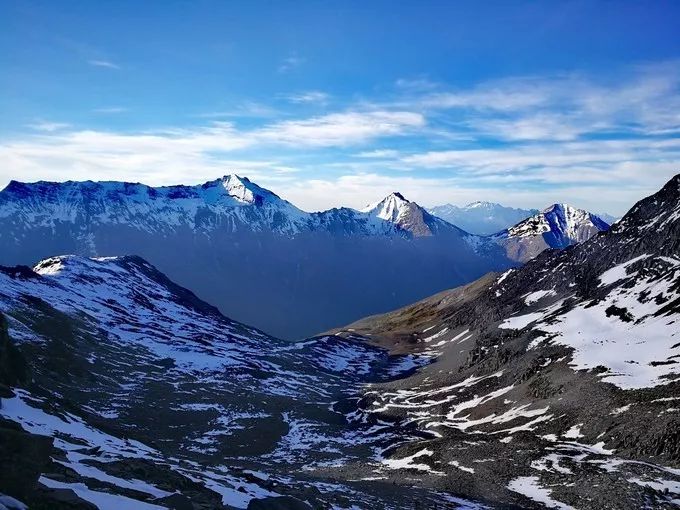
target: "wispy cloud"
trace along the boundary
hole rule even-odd
[[[71,127],[70,123],[56,122],[41,121],[28,125],[28,127],[36,131],[49,132],[53,132]]]
[[[415,92],[421,92],[430,91],[439,87],[440,84],[429,79],[425,77],[420,77],[416,78],[400,78],[395,82],[395,86],[399,89]]]
[[[399,155],[398,151],[390,149],[375,149],[377,150],[365,151],[356,154],[356,157],[362,158],[375,159],[395,158]]]
[[[117,70],[120,70],[120,66],[108,60],[100,60],[94,59],[96,60],[89,60],[88,63],[92,66],[105,68]]]
[[[290,55],[282,60],[277,70],[281,73],[285,73],[290,71],[299,67],[305,63],[306,59],[297,55]]]
[[[282,113],[277,109],[271,106],[254,101],[243,101],[230,108],[208,112],[200,113],[194,116],[199,118],[212,119],[235,118],[266,118],[278,116]]]
[[[307,92],[302,92],[285,96],[287,100],[293,103],[315,103],[324,104],[328,101],[330,97],[327,93],[320,91],[305,91]]]
[[[357,112],[353,111],[330,114],[303,120],[284,121],[265,127],[254,134],[258,139],[268,141],[297,146],[345,146],[369,141],[380,137],[401,135],[411,129],[416,129],[425,125],[425,118],[421,114],[403,111],[382,111]]]
[[[124,107],[105,107],[101,108],[97,108],[92,110],[94,113],[105,114],[115,114],[122,113],[128,111],[128,109]]]

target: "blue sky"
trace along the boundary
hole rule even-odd
[[[113,179],[139,181],[151,184],[198,183],[231,172],[245,175],[308,210],[341,205],[360,207],[395,189],[425,205],[491,200],[517,206],[543,207],[556,200],[618,215],[680,169],[680,2],[282,2],[176,2],[4,1],[0,6],[0,186],[11,180]]]

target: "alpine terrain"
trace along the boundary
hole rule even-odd
[[[362,211],[344,208],[309,214],[245,178],[232,175],[197,186],[156,187],[120,182],[10,183],[0,194],[0,265],[32,264],[56,254],[74,254],[86,256],[140,255],[172,279],[218,307],[223,313],[283,338],[298,339],[373,313],[388,311],[444,289],[471,281],[490,271],[506,269],[515,265],[492,240],[472,235],[436,217],[396,193]]]
[[[680,388],[680,174],[656,194],[637,203],[612,229],[563,250],[547,250],[522,267],[496,273],[387,314],[369,317],[347,327],[291,344],[229,319],[138,257],[89,258],[64,255],[43,260],[34,267],[4,267],[0,272],[1,337],[0,342],[0,453],[8,466],[0,476],[1,503],[9,508],[103,509],[340,508],[522,508],[607,509],[672,508],[680,497],[679,402]],[[366,213],[387,215],[392,207],[387,203]]]

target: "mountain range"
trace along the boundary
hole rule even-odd
[[[28,266],[0,268],[0,456],[10,468],[0,472],[0,504],[11,508],[90,509],[247,509],[519,508],[606,509],[673,508],[680,494],[677,403],[680,393],[680,174],[656,194],[640,201],[612,228],[566,248],[545,250],[528,262],[395,310],[292,344],[229,318],[138,256],[107,257],[55,256]],[[419,238],[429,239],[451,227],[423,215],[422,223],[402,214],[401,198],[395,195],[361,213],[368,225],[387,218]]]
[[[85,256],[140,255],[174,280],[229,315],[284,339],[303,338],[359,318],[402,306],[449,287],[467,283],[488,272],[506,269],[554,244],[524,236],[510,240],[471,234],[395,193],[362,210],[339,208],[310,214],[245,178],[231,175],[197,186],[173,186],[156,188],[140,184],[116,182],[10,183],[0,194],[0,264],[32,264],[56,254],[75,254]],[[582,233],[593,229],[572,227],[582,241]],[[516,246],[530,243],[530,250]]]

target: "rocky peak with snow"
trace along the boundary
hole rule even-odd
[[[567,204],[557,203],[503,231],[491,237],[504,246],[509,257],[520,262],[525,262],[548,248],[561,249],[585,241],[600,232],[608,230],[609,225],[597,216],[585,210],[576,208]]]
[[[109,181],[101,182],[52,182],[20,183],[13,180],[0,194],[0,218],[14,218],[14,224],[53,227],[60,223],[69,223],[88,231],[95,225],[125,225],[149,232],[167,232],[183,227],[203,232],[220,228],[261,231],[266,230],[289,234],[299,231],[306,224],[306,215],[296,207],[246,178],[235,175],[227,175],[219,179],[193,186],[180,185],[156,187],[135,183]]]
[[[565,247],[577,242],[581,242],[591,237],[594,230],[599,231],[607,230],[610,226],[595,215],[585,210],[576,208],[567,204],[557,203],[550,206],[539,213],[521,222],[507,230],[508,237],[529,237],[544,234],[549,234],[551,247]]]
[[[240,203],[247,205],[263,206],[265,203],[270,204],[281,205],[285,203],[282,199],[272,192],[252,182],[246,177],[241,177],[234,174],[230,174],[216,180],[208,182],[200,186],[205,201],[209,202],[210,192],[215,193],[216,197],[223,196],[229,197]]]

